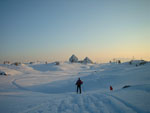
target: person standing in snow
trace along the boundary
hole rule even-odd
[[[80,91],[80,95],[81,93],[81,86],[83,83],[82,79],[81,81],[80,79],[79,77],[76,83],[77,87],[77,94],[79,89]]]

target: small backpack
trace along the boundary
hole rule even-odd
[[[84,81],[78,80],[76,84],[76,85],[80,85],[84,83],[82,82]]]

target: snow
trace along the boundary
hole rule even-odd
[[[22,64],[18,66],[6,64],[0,64],[0,71],[4,72],[9,74],[11,76],[0,76],[0,112],[3,113],[149,113],[150,111],[150,62],[139,66],[131,65],[127,62],[128,63],[117,64],[113,63],[97,64],[86,64],[77,63],[61,62],[60,65],[55,65],[54,63],[50,63],[46,64],[41,62],[41,63],[26,64]],[[77,94],[75,83],[79,76],[84,83],[82,86],[82,94]],[[110,85],[113,87],[113,91],[108,90]],[[123,89],[124,85],[130,85],[130,87]],[[138,60],[133,62],[139,62]]]
[[[9,75],[16,75],[23,74],[21,72],[7,67],[9,67],[9,65],[2,65],[4,64],[0,65],[0,71],[5,73]]]

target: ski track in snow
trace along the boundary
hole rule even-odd
[[[68,96],[63,99],[61,99],[57,102],[50,100],[46,102],[45,102],[33,107],[21,112],[22,113],[59,113],[117,113],[126,113],[128,110],[128,113],[147,113],[149,112],[145,112],[132,105],[125,101],[115,96],[111,95],[107,93],[104,93],[102,94],[97,95],[87,94],[76,95],[72,94],[66,95]],[[24,77],[22,78],[16,79],[12,81],[12,84],[16,86],[18,88],[22,90],[29,90],[25,88],[16,83],[16,81],[20,79],[28,78],[30,77]],[[115,102],[113,101],[117,101],[117,105]],[[122,106],[118,106],[118,104],[121,105],[123,105]],[[31,77],[29,78],[33,78],[35,77]],[[125,109],[127,110],[124,111],[124,109]],[[123,107],[123,109],[121,108]],[[109,111],[110,110],[112,111]]]
[[[117,98],[117,97],[110,95],[105,93],[105,94],[94,95],[90,94],[84,94],[78,95],[72,94],[66,95],[68,96],[56,103],[55,101],[48,100],[50,101],[45,102],[33,107],[21,112],[22,113],[44,113],[48,111],[51,113],[109,113],[111,112],[107,110],[108,108],[112,110],[110,111],[113,113],[115,113],[117,109],[117,112],[120,113],[125,113],[126,111],[123,112],[122,109],[113,103],[113,100],[116,99],[120,104],[124,104],[127,108],[131,109],[131,112],[133,109],[133,113],[146,113],[134,107],[122,100]],[[25,88],[16,83],[16,81],[21,79],[28,78],[26,77],[21,77],[23,78],[16,79],[12,81],[12,84],[21,90],[29,90]],[[112,97],[112,99],[108,98],[108,97]],[[29,77],[32,78],[34,77]]]
[[[17,113],[150,113],[148,112],[143,111],[145,110],[139,108],[123,99],[117,96],[110,92],[106,91],[100,92],[102,91],[95,91],[89,90],[86,92],[84,92],[85,90],[83,86],[83,92],[82,94],[78,94],[71,92],[62,92],[61,94],[57,93],[56,94],[56,96],[53,98],[49,98],[45,101],[43,101],[34,105],[30,105],[26,107],[27,108]],[[118,74],[119,70],[115,68],[115,72],[112,67],[111,73],[108,71],[102,69],[99,70],[99,68],[97,69],[91,66],[94,69],[88,70],[82,70],[78,71],[78,75],[75,77],[81,76],[81,74],[86,75],[85,77],[88,76],[87,80],[90,80],[95,82],[99,80],[102,81],[106,79],[110,78],[113,80],[112,78],[118,76],[116,73],[116,69]],[[28,92],[28,91],[32,92],[36,92],[36,90],[28,89],[28,87],[21,84],[20,83],[21,80],[35,78],[35,76],[24,76],[26,75],[15,78],[11,80],[11,84],[17,88],[22,91],[23,90]],[[149,86],[150,84],[142,84],[138,85],[134,85],[133,87],[138,87],[135,89],[133,88],[133,90],[138,90],[148,93],[150,92]],[[48,94],[47,92],[37,91],[38,93],[42,93],[50,96],[53,95],[50,93]],[[118,92],[122,89],[117,89],[112,92]],[[68,76],[74,73],[66,73],[67,77]],[[101,77],[95,75],[98,74],[99,76],[99,72],[101,74]],[[58,85],[61,85],[65,82],[62,82],[62,83]],[[143,88],[147,87],[149,88],[143,89]],[[107,76],[108,74],[112,76]],[[100,70],[104,71],[101,73],[100,72],[102,71]],[[62,80],[58,80],[58,81],[62,81],[63,79]],[[87,75],[91,75],[93,76],[89,76]],[[95,76],[94,77],[94,78],[91,77]],[[67,81],[68,77],[66,80]],[[33,87],[34,89],[34,84]],[[54,95],[55,95],[55,93],[53,94]]]
[[[81,94],[77,95],[73,94],[69,94],[71,95],[68,95],[62,99],[54,101],[55,100],[50,100],[44,103],[42,103],[38,105],[26,110],[21,112],[22,113],[117,113],[127,113],[128,110],[128,113],[147,113],[143,111],[122,100],[114,96],[107,94],[98,94],[100,95],[94,94]],[[118,106],[119,105],[121,106]]]
[[[111,95],[108,95],[107,93],[107,95],[112,97],[118,101],[123,104],[137,113],[149,113],[144,111],[143,111],[136,107],[121,99],[115,96]]]

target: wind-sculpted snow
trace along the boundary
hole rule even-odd
[[[0,65],[0,71],[4,72],[8,75],[16,75],[23,74],[21,72],[7,67],[7,66]]]
[[[60,63],[60,65],[56,65],[53,63],[45,64],[41,63],[37,64],[23,64],[17,67],[9,65],[1,65],[0,70],[7,72],[14,76],[0,76],[0,112],[5,113],[150,113],[150,100],[149,102],[150,95],[150,63],[137,67],[134,65],[129,65],[129,63],[117,64],[87,64],[87,65],[75,63],[76,64],[69,63],[65,63]],[[82,89],[82,94],[76,94],[76,88],[75,83],[79,76],[83,82]],[[130,87],[123,89],[122,87],[126,85],[130,85]],[[113,87],[113,91],[108,90],[110,85]]]
[[[58,66],[53,63],[49,63],[51,64],[40,64],[32,65],[31,67],[35,70],[42,71],[40,72],[51,71],[60,71],[62,70],[58,67],[60,66]]]

